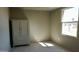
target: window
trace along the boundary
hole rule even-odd
[[[77,32],[78,20],[78,8],[68,8],[66,9],[63,10],[62,19],[61,23],[62,21],[62,33],[63,35],[67,35],[77,37]]]

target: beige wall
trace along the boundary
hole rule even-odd
[[[24,11],[28,20],[29,20],[29,25],[30,33],[30,37],[32,40],[33,41],[39,41],[48,40],[50,37],[50,25],[49,16],[49,12],[43,11],[33,11],[27,10],[25,11]]]
[[[9,34],[9,14],[7,6],[6,8],[0,7],[0,51],[9,51],[10,47],[10,43]]]
[[[79,29],[78,32],[78,37],[76,38],[68,36],[62,35],[61,32],[61,16],[62,18],[61,13],[61,9],[58,9],[51,12],[51,36],[52,40],[58,44],[59,44],[68,49],[72,51],[79,51]],[[78,28],[79,28],[79,27],[78,26]]]
[[[10,15],[10,20],[13,19],[26,19],[27,21],[26,15],[25,17],[24,11],[20,8],[15,7],[11,7],[10,9],[9,7]]]

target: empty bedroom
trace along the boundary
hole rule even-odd
[[[79,22],[78,17],[79,17],[78,15],[79,11],[78,13],[79,8],[75,7],[0,7],[0,51],[2,52],[6,51],[7,52],[79,52]]]

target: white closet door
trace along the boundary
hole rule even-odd
[[[20,39],[19,27],[19,22],[21,21],[17,20],[12,20],[12,27],[13,39],[13,46],[18,45],[19,45],[19,41],[21,38]]]
[[[30,43],[29,42],[28,38],[27,25],[27,20],[12,20],[12,24],[13,32],[13,44],[14,46],[18,45],[22,45]]]
[[[29,42],[28,38],[27,25],[27,20],[22,20],[20,21],[21,25],[21,43],[24,44],[28,44]]]

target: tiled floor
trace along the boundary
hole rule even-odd
[[[24,46],[20,47],[12,48],[11,52],[67,52],[67,51],[60,47],[56,45],[51,43],[52,42],[37,42],[39,43],[34,43],[29,46]]]

